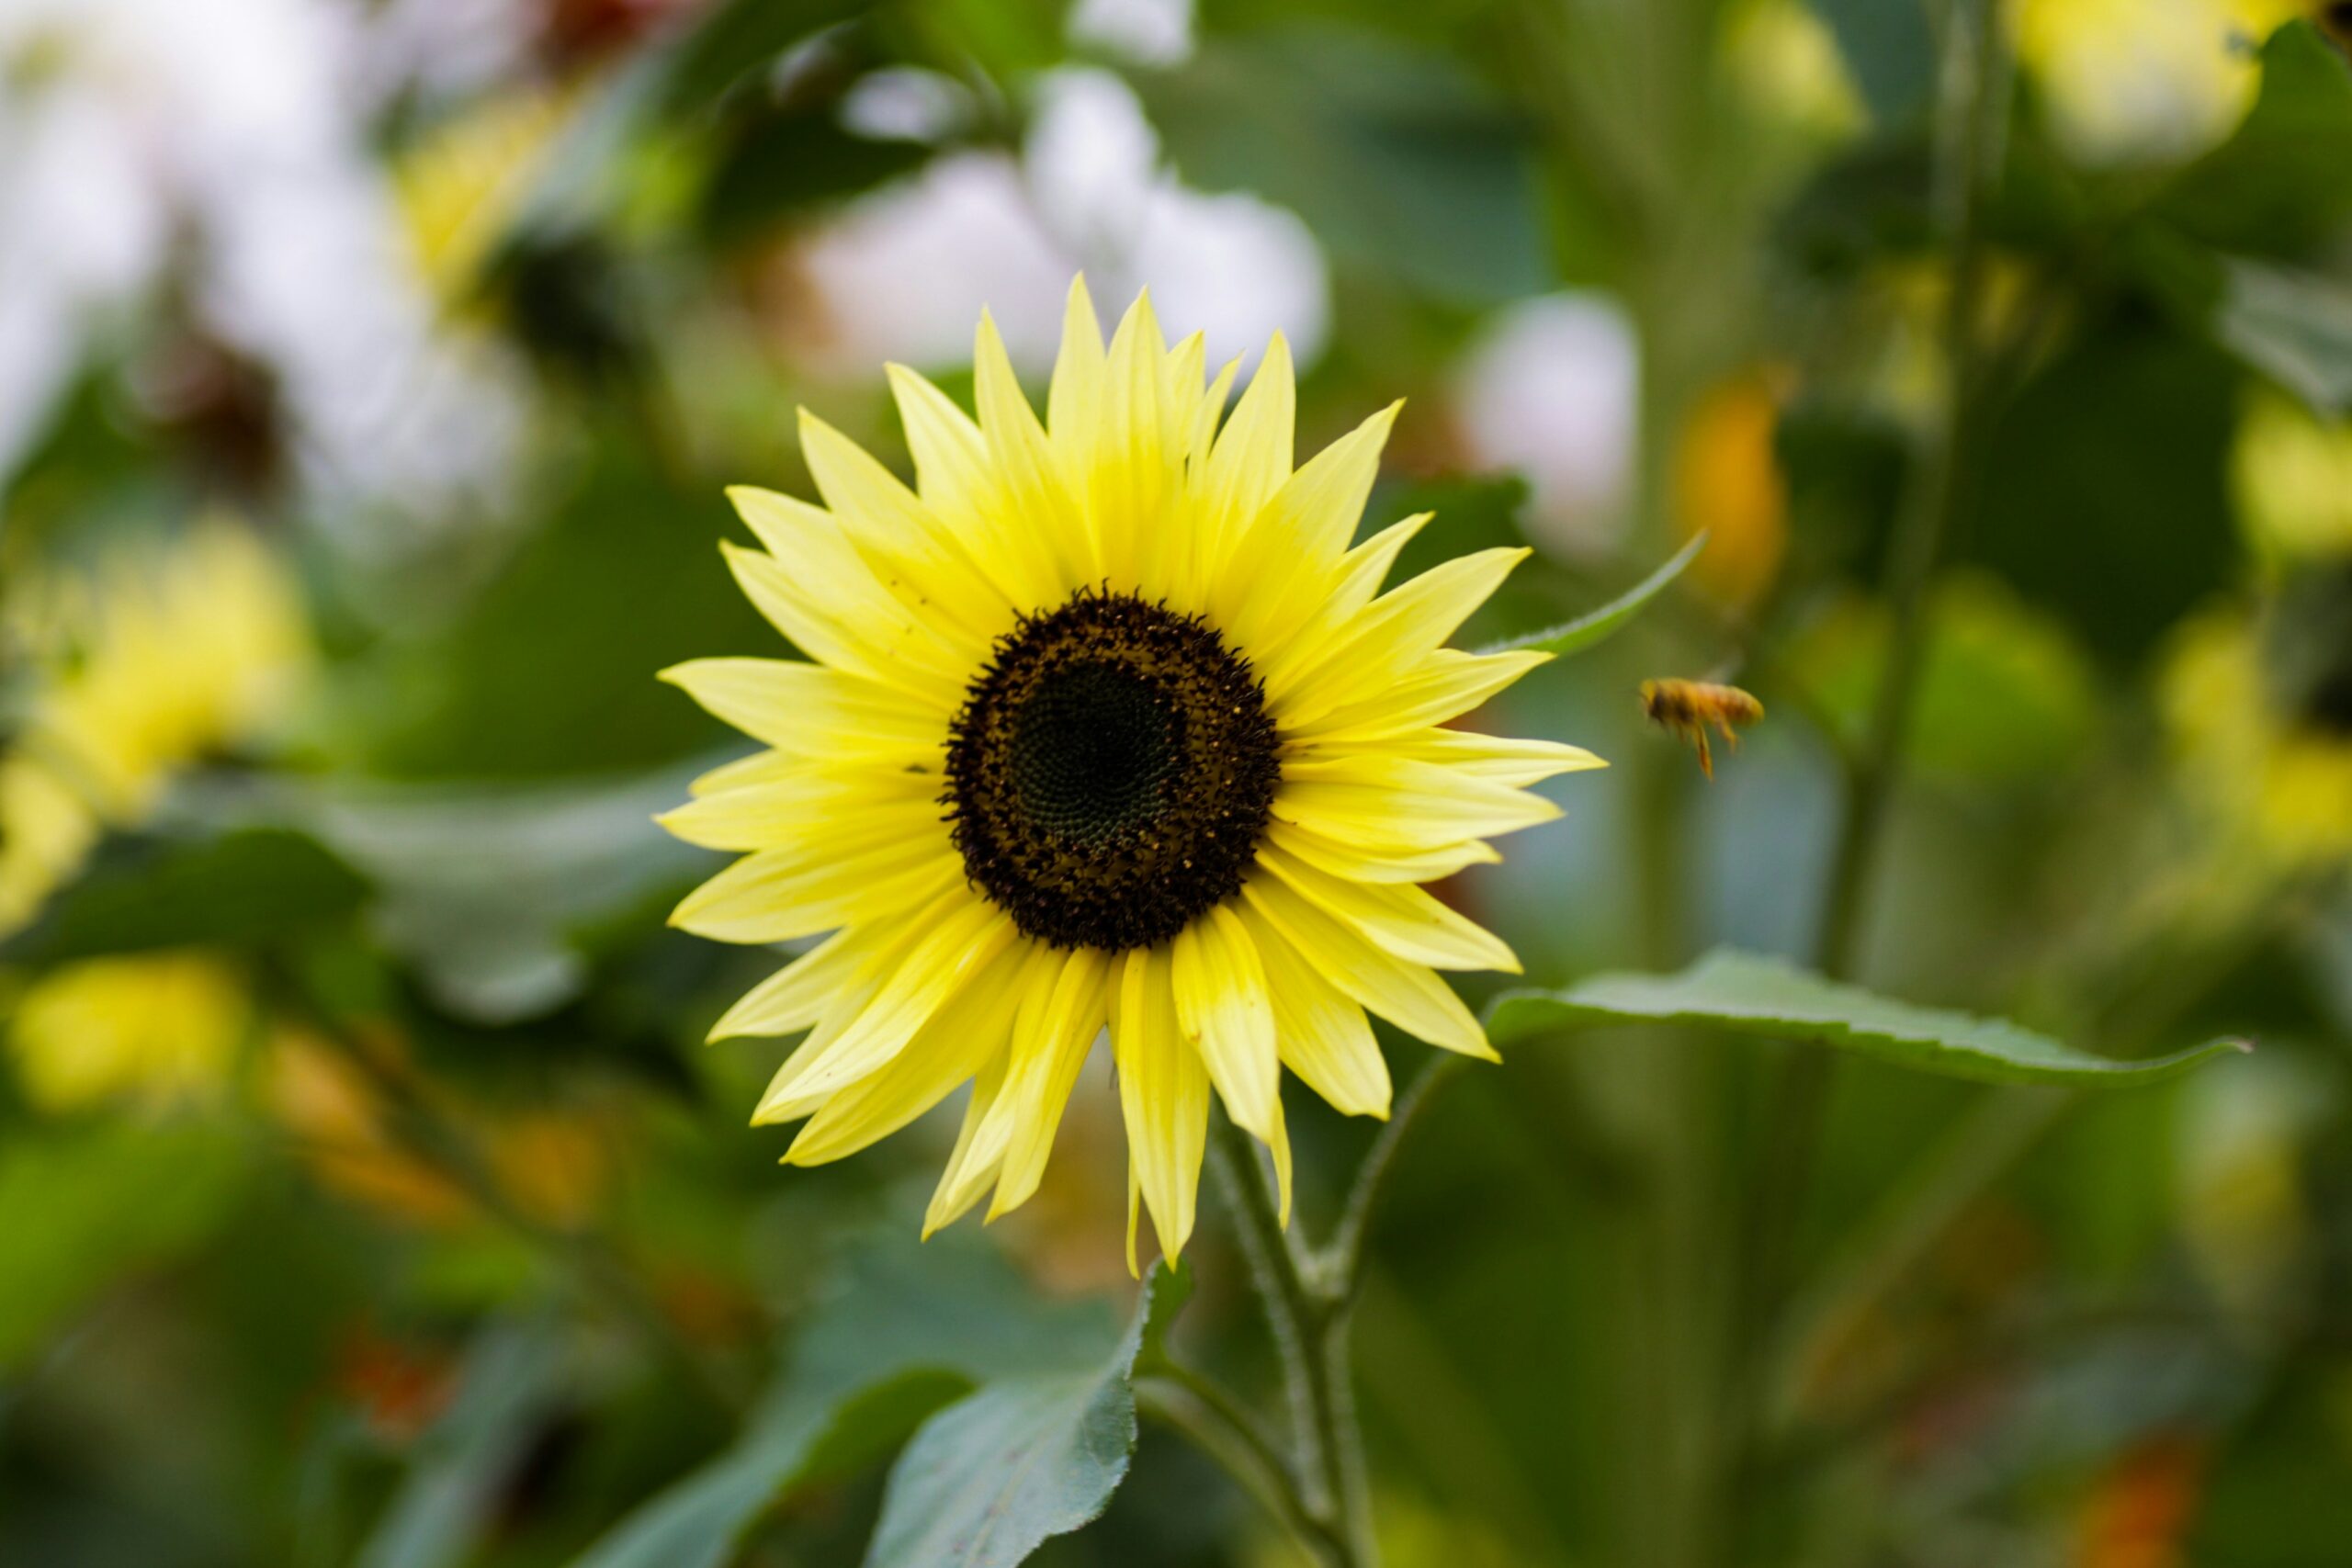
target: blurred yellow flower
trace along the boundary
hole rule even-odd
[[[44,1111],[69,1112],[122,1100],[154,1108],[216,1098],[223,1091],[256,1016],[243,978],[222,962],[205,953],[176,952],[90,960],[47,972],[31,982],[18,998],[9,1025],[8,1043],[27,1100]]]
[[[471,292],[493,248],[515,218],[543,157],[569,113],[569,96],[551,89],[514,91],[494,96],[435,127],[397,162],[391,174],[399,209],[417,265],[446,305],[458,305]]]
[[[2295,0],[2019,0],[2016,27],[2018,58],[2041,86],[2053,134],[2070,156],[2089,165],[2122,165],[2186,160],[2225,139],[2250,107],[2258,82],[2257,48],[2271,30],[2308,8]]]
[[[210,751],[252,737],[281,711],[308,667],[311,646],[298,592],[281,565],[247,529],[213,521],[166,548],[110,556],[90,575],[34,583],[24,592],[39,608],[17,610],[22,623],[40,627],[20,724],[0,765],[0,933],[20,926],[84,858],[104,827],[141,820],[170,774]]]
[[[55,887],[74,872],[100,836],[103,825],[85,799],[62,780],[52,769],[33,759],[14,753],[0,758],[0,936],[13,931],[26,923]]]
[[[1751,0],[1731,11],[1726,25],[1726,50],[1732,71],[1753,104],[1771,121],[1817,141],[1832,141],[1860,130],[1868,121],[1866,109],[1833,34],[1815,10],[1799,0]]]
[[[1785,375],[1759,368],[1725,380],[1702,398],[1686,423],[1676,450],[1675,491],[1679,528],[1686,538],[1709,530],[1710,543],[1691,567],[1691,576],[1715,599],[1734,607],[1750,605],[1770,587],[1788,545],[1787,485],[1774,444]]]
[[[2233,454],[2233,480],[2239,521],[2257,550],[2267,559],[2352,557],[2352,421],[2324,422],[2293,399],[2266,388],[2252,397],[2241,420]]]
[[[755,1122],[808,1119],[786,1157],[805,1165],[842,1158],[903,1127],[968,1081],[974,1093],[926,1228],[950,1223],[993,1190],[997,1214],[1035,1193],[1080,1064],[1107,1026],[1129,1138],[1130,1267],[1138,1201],[1171,1258],[1191,1234],[1213,1089],[1234,1122],[1271,1146],[1287,1195],[1283,1067],[1345,1112],[1385,1114],[1391,1086],[1365,1010],[1444,1048],[1491,1058],[1485,1033],[1438,969],[1518,969],[1510,948],[1417,886],[1498,857],[1487,840],[1559,815],[1525,785],[1600,761],[1580,748],[1447,728],[1547,657],[1449,649],[1445,641],[1528,552],[1496,548],[1453,560],[1379,595],[1396,552],[1429,519],[1410,518],[1351,548],[1394,408],[1293,471],[1293,367],[1278,335],[1229,418],[1221,418],[1237,366],[1208,380],[1199,334],[1170,349],[1146,298],[1134,304],[1106,349],[1083,285],[1074,287],[1044,423],[1021,391],[992,321],[983,316],[976,351],[978,423],[925,379],[892,367],[919,479],[910,491],[842,435],[804,413],[802,445],[825,508],[748,488],[731,494],[766,553],[727,548],[744,592],[814,662],[713,658],[666,672],[703,705],[773,748],[707,775],[665,825],[688,841],[744,855],[681,904],[673,923],[716,940],[764,944],[835,932],[731,1008],[713,1035],[810,1033],[763,1097]]]
[[[2267,872],[2284,873],[2322,869],[2352,858],[2352,711],[2335,711],[2342,692],[2322,691],[2300,712],[2284,705],[2266,663],[2262,624],[2242,612],[2223,609],[2196,617],[2179,634],[2165,673],[2163,700],[2180,761],[2193,790],[2231,830],[2224,852],[2251,854]]]

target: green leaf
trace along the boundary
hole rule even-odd
[[[89,1301],[120,1279],[193,1248],[231,1210],[247,1167],[235,1143],[215,1128],[107,1122],[71,1130],[12,1130],[0,1144],[0,1373],[14,1370]]]
[[[2129,1062],[2098,1057],[2008,1022],[1894,1001],[1762,956],[1722,949],[1678,975],[1604,974],[1555,992],[1514,991],[1497,999],[1488,1017],[1488,1036],[1499,1045],[1571,1027],[1641,1022],[1675,1022],[1829,1044],[1911,1069],[1984,1082],[2079,1085],[2149,1083],[2177,1075],[2216,1055],[2250,1049],[2244,1042],[2219,1039],[2161,1057]]]
[[[2120,312],[2096,325],[2086,322],[2071,344],[2039,369],[1995,419],[1955,531],[1963,558],[1997,572],[2030,602],[2065,616],[2092,654],[2117,669],[2135,666],[2232,572],[2240,546],[2225,481],[2241,399],[2232,363],[2208,342],[2139,313]]]
[[[661,62],[658,110],[665,116],[685,118],[707,114],[731,90],[771,71],[785,53],[818,31],[860,16],[866,8],[864,0],[724,0],[681,37]]]
[[[1130,1327],[1104,1366],[1089,1374],[1018,1378],[992,1383],[935,1416],[918,1434],[894,1467],[866,1568],[1013,1568],[1046,1540],[1077,1529],[1098,1517],[1126,1473],[1137,1435],[1132,1373],[1147,1345],[1156,1355],[1169,1322],[1191,1292],[1190,1275],[1156,1266]]]
[[[1110,1352],[1115,1324],[1099,1303],[1044,1304],[990,1249],[950,1235],[920,1245],[910,1235],[891,1235],[854,1253],[831,1299],[818,1310],[796,1344],[793,1373],[774,1390],[738,1446],[634,1512],[580,1560],[576,1568],[721,1568],[754,1519],[799,1488],[870,1464],[912,1432],[923,1419],[992,1377],[1078,1375]]]
[[[1581,616],[1545,629],[1512,638],[1479,649],[1483,654],[1532,649],[1561,656],[1587,651],[1621,630],[1690,565],[1706,545],[1709,536],[1702,531],[1650,575],[1621,596]]]
[[[275,807],[365,871],[381,891],[369,926],[385,947],[418,969],[435,1002],[467,1021],[497,1024],[543,1013],[576,994],[588,970],[573,933],[686,881],[711,859],[660,831],[650,818],[684,798],[688,779],[716,758],[633,777],[571,784],[446,786],[418,784],[319,784],[287,790]]]
[[[699,225],[707,240],[722,246],[770,235],[779,223],[872,189],[922,167],[933,149],[916,141],[873,139],[854,134],[840,124],[834,102],[782,107],[745,118],[729,129],[700,197]]]
[[[41,964],[100,954],[200,944],[214,947],[253,946],[300,935],[354,912],[368,897],[368,886],[351,867],[305,834],[266,827],[236,831],[200,840],[137,840],[117,845],[86,876],[51,904],[40,922],[0,946],[0,961]]]
[[[2334,280],[2239,258],[2224,260],[2222,293],[2211,320],[2215,337],[2226,347],[2325,418],[2352,412],[2352,289]]]

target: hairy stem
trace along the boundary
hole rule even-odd
[[[1290,1471],[1307,1517],[1317,1522],[1329,1568],[1376,1568],[1377,1555],[1371,1530],[1368,1484],[1354,1404],[1348,1343],[1349,1301],[1333,1299],[1309,1285],[1309,1269],[1286,1235],[1255,1144],[1243,1131],[1220,1118],[1212,1134],[1220,1175],[1238,1217],[1240,1237],[1283,1370],[1291,1411],[1294,1448]]]

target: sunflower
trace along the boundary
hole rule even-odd
[[[708,773],[663,824],[691,843],[745,854],[684,900],[672,923],[713,940],[771,944],[831,933],[734,1005],[711,1037],[809,1032],[758,1103],[754,1124],[807,1119],[785,1159],[807,1166],[843,1158],[904,1126],[968,1081],[973,1090],[925,1234],[992,1194],[990,1218],[1035,1192],[1080,1066],[1107,1027],[1129,1147],[1129,1265],[1139,1201],[1171,1258],[1191,1234],[1213,1089],[1232,1122],[1270,1145],[1288,1200],[1282,1067],[1344,1112],[1385,1115],[1391,1086],[1366,1010],[1441,1048],[1491,1058],[1481,1027],[1435,970],[1517,969],[1509,947],[1415,885],[1499,858],[1485,840],[1558,815],[1523,785],[1600,762],[1580,748],[1445,728],[1545,660],[1545,654],[1460,652],[1442,644],[1528,552],[1487,549],[1379,592],[1397,552],[1430,519],[1416,515],[1351,547],[1395,407],[1293,470],[1293,370],[1279,335],[1227,419],[1234,366],[1205,384],[1202,337],[1168,348],[1146,296],[1126,313],[1106,350],[1082,280],[1074,286],[1042,424],[984,314],[975,351],[977,423],[919,375],[889,371],[918,474],[911,491],[843,435],[803,412],[800,437],[823,508],[756,489],[729,492],[764,551],[721,547],[742,590],[809,660],[700,659],[663,675],[769,749]]]

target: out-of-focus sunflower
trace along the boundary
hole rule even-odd
[[[217,1098],[224,1089],[256,1017],[249,989],[233,969],[207,953],[178,952],[89,960],[53,970],[34,980],[16,1000],[6,1038],[27,1100],[47,1112],[72,1112],[121,1100],[153,1109]]]
[[[2053,132],[2069,155],[2088,165],[2123,165],[2174,162],[2193,156],[2229,135],[2251,104],[2258,83],[2257,48],[2274,28],[2312,8],[2306,0],[2021,0],[2017,21],[2018,57],[2041,87]]]
[[[919,477],[911,491],[840,434],[804,413],[802,446],[825,507],[743,488],[732,499],[767,551],[726,550],[743,590],[814,663],[727,658],[680,665],[666,677],[771,748],[707,776],[665,825],[690,842],[747,853],[682,903],[673,923],[713,939],[760,944],[835,933],[738,1002],[713,1036],[812,1032],[761,1100],[755,1123],[809,1118],[786,1158],[805,1165],[842,1158],[905,1125],[968,1080],[975,1090],[925,1228],[952,1222],[992,1189],[998,1214],[1035,1191],[1080,1064],[1108,1025],[1130,1149],[1130,1264],[1138,1197],[1171,1258],[1190,1235],[1213,1087],[1233,1121],[1270,1145],[1287,1190],[1282,1066],[1345,1112],[1385,1114],[1390,1085],[1365,1010],[1446,1049],[1490,1057],[1480,1026],[1435,970],[1517,968],[1507,946],[1416,886],[1497,858],[1486,840],[1558,815],[1524,785],[1599,761],[1582,749],[1444,728],[1544,660],[1542,653],[1469,654],[1442,645],[1527,552],[1498,548],[1452,561],[1381,595],[1395,554],[1428,520],[1412,517],[1351,548],[1393,407],[1294,471],[1292,366],[1278,336],[1229,419],[1221,419],[1234,367],[1206,382],[1199,335],[1169,350],[1146,298],[1131,308],[1106,351],[1083,284],[1074,287],[1044,423],[1023,396],[992,322],[983,317],[976,349],[977,423],[922,378],[891,367]]]
[[[2352,421],[2324,421],[2284,394],[2265,389],[2251,399],[2240,422],[2232,454],[2233,491],[2240,525],[2259,556],[2273,565],[2335,557],[2352,559]]]
[[[566,120],[571,101],[567,94],[553,89],[516,91],[492,98],[436,127],[397,162],[392,177],[401,213],[419,267],[447,308],[459,308],[472,300],[484,265],[520,209],[548,151]]]
[[[25,592],[40,607],[20,614],[36,633],[28,651],[35,671],[19,700],[21,719],[0,762],[0,933],[18,927],[81,862],[106,826],[139,821],[170,774],[208,752],[248,739],[280,713],[309,664],[311,646],[297,589],[277,559],[246,530],[223,522],[204,525],[168,549],[112,556],[86,579],[39,582]]]
[[[2260,615],[2219,609],[2191,621],[2178,638],[2165,678],[2165,703],[2184,766],[2200,796],[2231,831],[2229,849],[2250,852],[2262,868],[2281,873],[2316,871],[2352,860],[2352,557],[2330,569],[2308,571],[2284,584]]]

